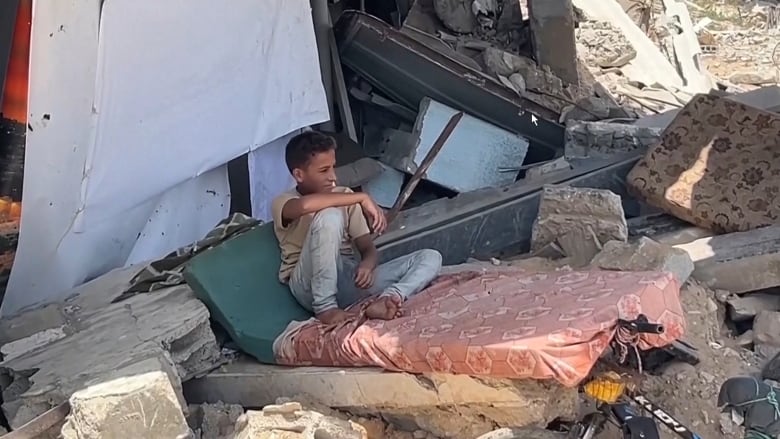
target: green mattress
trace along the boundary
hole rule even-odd
[[[280,263],[280,252],[273,230],[273,223],[268,223],[256,227],[194,257],[185,269],[184,276],[198,298],[206,304],[213,319],[220,323],[229,333],[236,344],[245,352],[262,362],[272,364],[276,362],[273,353],[273,342],[294,319],[299,321],[309,319],[312,315],[297,303],[286,286],[278,281],[278,271]]]

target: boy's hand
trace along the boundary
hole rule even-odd
[[[372,232],[380,236],[385,230],[387,226],[387,221],[383,210],[367,195],[360,204],[364,213],[371,223]]]
[[[350,314],[345,311],[338,308],[333,308],[316,315],[315,317],[323,323],[328,324],[335,324],[340,323],[346,320],[350,317]]]
[[[375,276],[375,272],[376,264],[371,261],[365,260],[361,261],[356,270],[355,279],[355,287],[362,289],[368,289],[372,287],[374,283]]]

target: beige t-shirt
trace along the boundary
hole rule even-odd
[[[274,223],[274,231],[280,246],[282,259],[279,272],[279,281],[287,283],[298,260],[314,214],[305,215],[284,227],[282,219],[282,209],[289,200],[301,197],[300,193],[293,189],[278,196],[272,201],[272,211]],[[352,254],[352,241],[358,237],[371,233],[360,204],[342,208],[345,212],[346,220],[342,248],[342,254]],[[335,187],[332,192],[353,193],[351,189],[344,187]]]

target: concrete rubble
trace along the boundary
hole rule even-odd
[[[750,231],[733,233],[704,238],[685,244],[680,244],[675,247],[688,253],[695,264],[694,277],[707,284],[710,288],[725,290],[738,294],[780,286],[780,225],[755,229]]]
[[[694,269],[694,265],[690,257],[685,251],[663,244],[654,241],[646,237],[641,237],[637,242],[627,243],[619,241],[612,241],[605,243],[601,252],[590,262],[592,266],[606,270],[627,271],[661,271],[673,273],[681,285],[687,281]]]
[[[646,151],[648,147],[657,142],[660,138],[663,129],[658,128],[644,127],[614,122],[580,121],[569,122],[566,127],[565,148],[565,157],[570,158],[585,158],[616,154]]]
[[[16,428],[54,406],[68,399],[73,393],[110,377],[117,369],[153,358],[164,358],[174,367],[177,378],[184,380],[208,371],[220,363],[220,350],[210,326],[208,310],[192,293],[188,286],[178,286],[150,294],[139,295],[122,302],[108,306],[79,322],[79,328],[68,327],[74,332],[45,346],[22,353],[0,364],[0,369],[10,384],[3,386],[3,411],[11,427]]]
[[[367,439],[367,433],[363,427],[356,423],[326,416],[320,413],[303,409],[300,403],[294,402],[290,402],[278,405],[268,405],[260,411],[248,411],[236,421],[235,439],[272,439],[283,433],[287,438],[314,439]]]
[[[77,391],[69,398],[71,411],[62,430],[62,439],[103,439],[135,437],[188,438],[190,432],[182,410],[182,399],[178,377],[171,364],[165,364],[168,359],[152,359],[115,371],[112,375],[117,378],[108,378],[99,383]]]
[[[556,418],[576,418],[577,396],[576,389],[568,389],[549,383],[522,380],[492,379],[478,379],[461,375],[436,374],[423,376],[387,372],[371,369],[344,370],[336,368],[320,368],[308,367],[292,369],[258,364],[253,362],[238,362],[223,367],[203,377],[185,383],[185,395],[190,403],[202,403],[228,401],[247,407],[261,407],[274,403],[277,399],[297,395],[304,395],[309,402],[360,416],[383,416],[399,429],[411,432],[423,430],[440,437],[470,439],[497,426],[545,425]]]
[[[544,187],[539,207],[539,214],[534,224],[531,239],[531,251],[539,251],[552,244],[557,244],[565,256],[571,257],[575,266],[585,266],[599,252],[604,244],[610,241],[627,241],[628,230],[620,196],[608,191],[585,188],[555,187]]]

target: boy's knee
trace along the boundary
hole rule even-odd
[[[432,249],[424,249],[419,251],[419,261],[424,264],[428,266],[435,267],[437,271],[442,267],[443,258],[440,252],[436,250]]]
[[[310,227],[311,228],[318,231],[337,231],[338,233],[342,233],[344,226],[344,214],[342,209],[336,208],[328,208],[320,211],[315,214]]]

